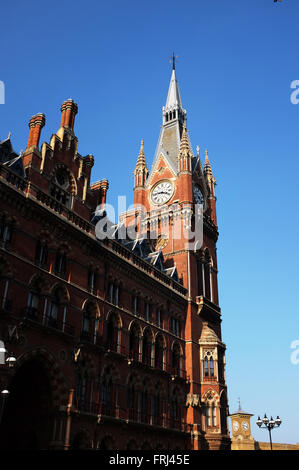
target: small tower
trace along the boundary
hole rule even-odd
[[[231,450],[255,450],[254,443],[254,439],[251,434],[250,420],[253,415],[241,409],[240,399],[239,401],[239,406],[238,410],[234,413],[230,415],[231,420],[232,424]]]
[[[208,155],[208,151],[206,149],[205,153],[205,157],[204,174],[205,178],[208,188],[209,192],[209,196],[208,196],[210,204],[210,216],[215,226],[217,226],[216,205],[216,200],[215,191],[216,181],[213,175]]]
[[[141,145],[134,173],[135,184],[134,185],[134,205],[140,205],[140,204],[144,205],[145,199],[144,200],[145,194],[145,185],[148,175],[148,170],[145,157],[144,150],[144,142],[145,141],[141,140]]]
[[[178,179],[179,197],[180,203],[192,203],[193,199],[192,180],[192,160],[193,156],[187,132],[186,126],[184,123],[183,128],[178,157]]]

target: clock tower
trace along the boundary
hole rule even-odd
[[[254,450],[254,439],[251,434],[251,429],[250,420],[253,415],[241,409],[241,406],[239,402],[239,407],[238,411],[230,415],[232,428],[232,450]]]
[[[227,422],[228,409],[225,376],[225,345],[222,341],[221,328],[221,311],[219,306],[217,277],[218,273],[216,246],[218,235],[216,211],[215,181],[207,150],[205,154],[205,161],[202,165],[198,146],[196,154],[193,153],[187,127],[187,113],[183,106],[175,69],[174,60],[165,107],[162,108],[162,125],[151,169],[147,168],[145,145],[142,141],[134,173],[134,210],[123,215],[122,219],[128,225],[135,218],[139,238],[149,238],[153,251],[162,256],[167,270],[176,274],[176,278],[187,290],[188,309],[182,315],[183,320],[182,335],[185,341],[183,363],[186,370],[190,385],[187,401],[187,419],[193,426],[193,440],[195,449],[207,448],[212,449],[228,448],[230,444]],[[171,311],[171,299],[169,299],[169,315]],[[192,243],[188,243],[191,234]]]

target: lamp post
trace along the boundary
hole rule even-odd
[[[1,398],[0,419],[0,426],[1,426],[6,400],[8,397],[10,392],[6,389],[4,389],[0,392]],[[8,359],[4,360],[2,364],[4,368],[9,370],[11,371],[14,367],[16,363],[16,358],[12,355],[14,354],[10,353],[7,358]],[[6,351],[3,341],[1,345],[0,351],[3,355],[2,359],[5,359],[5,353],[7,353],[7,349]]]
[[[258,419],[256,423],[259,427],[260,428],[268,429],[269,433],[270,443],[270,448],[272,451],[272,439],[271,432],[273,428],[278,427],[279,427],[282,421],[281,420],[278,415],[275,421],[271,415],[271,417],[270,421],[266,414],[265,414],[263,419],[260,418],[260,416],[258,416]]]

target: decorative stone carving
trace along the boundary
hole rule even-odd
[[[197,394],[189,394],[187,395],[186,406],[196,407],[200,407],[200,396]]]

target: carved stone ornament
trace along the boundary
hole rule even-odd
[[[187,395],[186,406],[190,406],[194,408],[195,407],[199,407],[200,405],[200,396],[197,394],[189,394]]]

